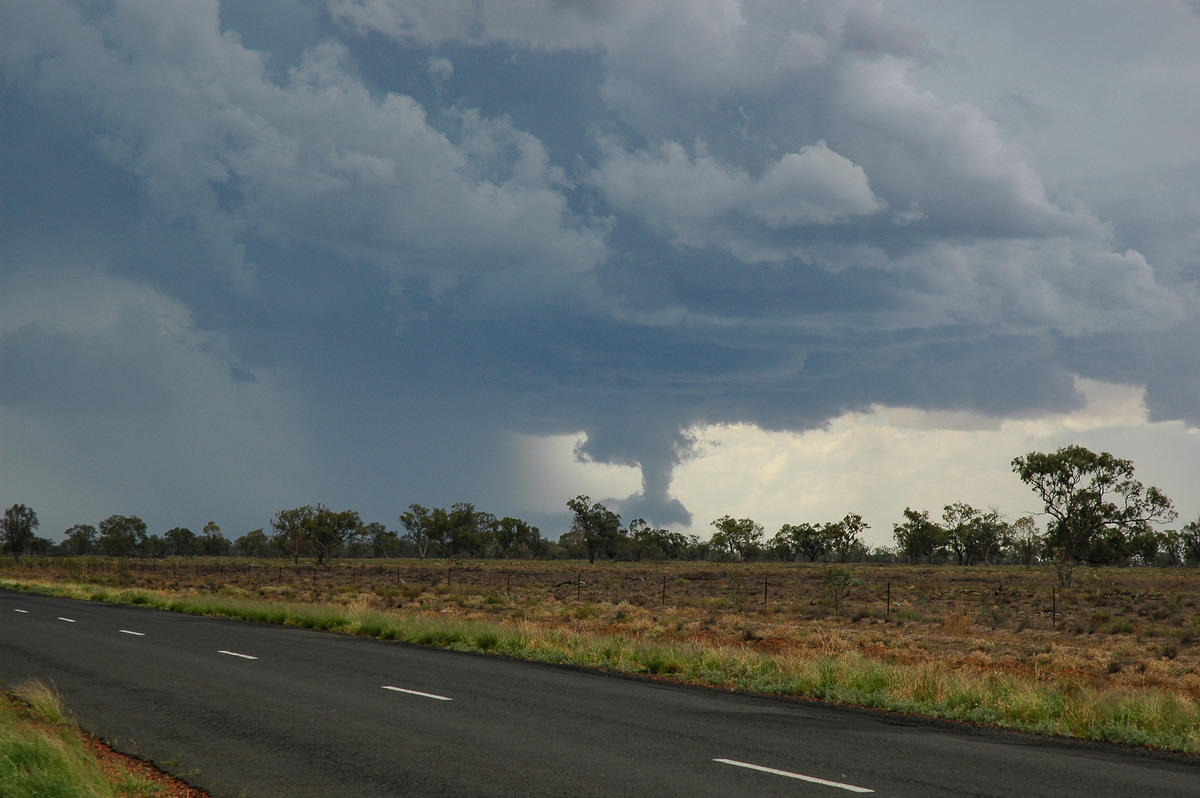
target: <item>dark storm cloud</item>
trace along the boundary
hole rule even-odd
[[[1195,247],[1176,245],[1171,270],[1149,260],[1151,225],[1121,213],[1121,197],[1093,206],[1051,188],[1019,147],[976,105],[946,101],[916,84],[912,70],[942,58],[921,30],[873,2],[560,3],[356,0],[244,2],[185,0],[105,4],[23,0],[0,8],[0,61],[7,115],[1,178],[21,196],[3,200],[19,223],[4,229],[7,318],[0,319],[0,405],[14,415],[36,407],[85,419],[119,408],[151,418],[142,448],[184,453],[201,437],[198,484],[236,462],[288,461],[289,476],[245,481],[237,517],[271,512],[305,491],[324,490],[381,515],[409,503],[472,500],[509,513],[508,433],[587,435],[580,457],[641,467],[644,488],[620,507],[660,523],[687,523],[691,514],[669,495],[673,468],[697,453],[688,430],[699,424],[749,422],[771,430],[805,430],[876,403],[1007,416],[1076,405],[1073,374],[1148,382],[1153,414],[1195,422],[1196,386],[1173,376],[1174,350],[1196,326],[1187,288]],[[280,407],[270,426],[289,442],[237,434]],[[214,410],[240,400],[251,407],[228,432]],[[1107,358],[1155,350],[1161,353],[1121,372]],[[1194,212],[1172,222],[1174,241],[1197,229]]]

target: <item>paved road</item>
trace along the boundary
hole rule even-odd
[[[785,700],[729,694],[574,670],[336,635],[0,591],[0,679],[11,685],[33,675],[57,686],[82,725],[117,746],[143,757],[219,796],[339,796],[840,796],[858,794],[893,796],[1200,796],[1200,765],[1187,760],[1084,744],[957,728]]]

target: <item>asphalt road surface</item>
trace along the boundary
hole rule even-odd
[[[1200,765],[1193,760],[1105,746],[958,727],[788,700],[718,692],[585,671],[295,629],[0,591],[0,680],[11,686],[33,676],[56,686],[81,725],[120,749],[150,761],[219,797],[488,796],[852,796],[1079,796],[1089,798],[1200,796]]]

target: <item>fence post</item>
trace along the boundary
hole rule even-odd
[[[662,605],[665,606],[667,598],[667,578],[666,574],[663,575],[662,590]]]
[[[1057,630],[1057,591],[1056,587],[1052,587],[1052,620],[1053,628]]]
[[[768,602],[768,583],[769,577],[764,577],[763,598],[763,603],[764,609]]]
[[[891,583],[889,580],[887,583],[887,604],[885,612],[885,619],[890,619],[890,613],[892,604],[891,595]]]

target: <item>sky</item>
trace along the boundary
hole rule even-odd
[[[278,510],[318,502],[391,525],[410,503],[444,507],[460,501],[534,522],[552,539],[569,527],[566,500],[585,493],[623,514],[705,538],[718,516],[753,517],[772,535],[780,525],[863,515],[870,546],[887,546],[906,506],[933,511],[959,500],[1016,517],[1042,509],[1011,471],[1012,458],[1075,443],[1133,460],[1138,476],[1173,498],[1183,524],[1200,516],[1200,147],[1200,1],[1020,0],[691,0],[5,0],[0,12],[0,504],[32,506],[47,538],[116,513],[142,516],[154,533],[216,521],[230,539],[268,524]]]

